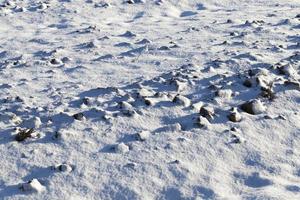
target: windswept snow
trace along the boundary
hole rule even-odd
[[[0,199],[142,199],[169,200],[186,199],[300,199],[300,13],[300,2],[293,0],[201,0],[47,0],[43,1],[21,0],[0,0]]]

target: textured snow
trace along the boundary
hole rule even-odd
[[[25,0],[0,0],[0,199],[158,199],[174,200],[184,199],[300,199],[300,193],[300,78],[300,2],[296,0],[133,0],[45,0],[41,1]],[[242,111],[241,105],[253,100],[253,114]],[[228,115],[233,113],[237,113],[233,122]],[[18,134],[23,140],[16,141]]]

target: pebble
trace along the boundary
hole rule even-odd
[[[16,6],[14,9],[15,12],[25,12],[28,10],[24,7]]]
[[[252,100],[245,103],[241,105],[241,108],[243,111],[253,115],[255,115],[263,113],[266,109],[265,107],[260,100],[255,100],[257,99],[253,100]]]
[[[185,107],[189,107],[191,104],[190,98],[189,100],[187,97],[180,95],[176,95],[173,100],[173,102],[177,103],[184,106]]]
[[[138,133],[137,132],[137,137],[140,141],[144,141],[148,139],[150,135],[150,132],[148,131],[142,131]]]
[[[153,99],[149,98],[144,98],[144,101],[146,105],[150,106],[154,106],[155,105],[155,101]]]
[[[123,154],[129,152],[129,146],[127,145],[122,142],[122,143],[117,144],[115,147],[115,152],[121,154]]]
[[[132,110],[133,108],[133,106],[129,103],[125,101],[123,101],[119,103],[119,107],[123,110]]]
[[[68,57],[64,57],[60,60],[64,63],[67,63],[71,61],[72,60]]]
[[[75,119],[80,121],[84,120],[84,114],[82,113],[76,113],[78,114],[74,114],[73,117]]]
[[[244,86],[250,88],[254,85],[253,84],[251,80],[252,79],[246,79],[243,83]]]
[[[54,168],[56,168],[56,169],[62,172],[71,172],[73,170],[71,166],[67,164],[62,164],[60,165]]]
[[[214,109],[212,107],[204,106],[206,107],[201,107],[200,112],[200,114],[203,118],[204,116],[207,120],[212,121],[214,118]]]
[[[126,2],[129,4],[134,4],[136,2],[133,0],[127,0]]]
[[[158,48],[158,50],[163,51],[172,50],[167,46],[162,46]]]
[[[103,117],[103,119],[109,121],[113,119],[113,113],[106,111],[105,110]]]
[[[48,5],[44,3],[41,3],[38,7],[38,9],[43,10],[47,9],[48,7]]]
[[[240,114],[235,107],[229,115],[228,114],[228,119],[233,122],[239,122],[243,119],[242,118]]]
[[[199,116],[198,121],[197,119],[197,124],[202,128],[208,128],[210,125],[210,123],[207,118],[203,117],[204,116]]]
[[[98,44],[97,46],[96,41],[90,41],[92,42],[88,42],[83,45],[87,48],[98,48]]]
[[[110,7],[110,4],[106,2],[102,1],[103,2],[95,3],[94,7],[97,8],[105,8]]]
[[[129,103],[125,101],[123,101],[119,103],[119,107],[121,108],[121,111],[124,115],[129,116],[134,116],[136,113],[132,105]]]
[[[50,60],[50,63],[53,65],[62,65],[63,63],[61,60],[54,58]]]
[[[245,141],[245,139],[240,136],[236,134],[232,134],[231,137],[231,142],[230,143],[238,144],[246,142]]]
[[[21,189],[24,191],[36,192],[39,193],[44,191],[45,190],[45,186],[43,186],[37,179],[33,179],[31,180],[26,183],[22,184]]]
[[[136,163],[126,163],[128,164],[124,165],[124,167],[132,169],[135,169],[137,165]]]
[[[83,103],[84,104],[88,106],[91,105],[91,98],[87,97],[84,97],[82,101]]]

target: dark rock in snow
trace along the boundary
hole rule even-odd
[[[260,100],[252,100],[244,103],[240,106],[243,111],[253,115],[259,114],[263,113],[266,109],[265,107]]]
[[[200,114],[201,116],[206,118],[207,120],[212,121],[214,118],[214,109],[210,107],[204,106],[205,107],[201,107],[200,112]]]
[[[74,119],[81,121],[84,119],[84,114],[82,113],[78,113],[73,115]]]

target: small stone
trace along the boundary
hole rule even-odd
[[[189,100],[187,97],[180,95],[176,95],[173,100],[173,102],[177,103],[184,106],[185,107],[189,107],[191,104],[190,98]]]
[[[116,153],[123,154],[129,152],[129,146],[128,146],[122,142],[123,143],[120,143],[115,146],[115,151]]]
[[[119,88],[116,88],[116,93],[121,96],[125,96],[126,94],[127,93],[123,90]]]
[[[21,189],[21,190],[25,191],[34,192],[38,192],[36,193],[43,192],[45,190],[45,186],[43,186],[37,179],[33,179],[31,180],[26,183],[22,184]]]
[[[102,1],[103,2],[95,3],[94,7],[97,8],[105,8],[110,7],[110,4],[106,2]]]
[[[142,131],[138,133],[137,134],[137,138],[142,141],[144,141],[148,139],[150,135],[150,132],[148,131]]]
[[[249,101],[241,105],[241,108],[243,111],[253,115],[255,115],[263,113],[266,109],[265,107],[260,100],[252,100],[250,101]]]
[[[238,36],[240,34],[237,32],[230,32],[230,36]]]
[[[41,3],[38,7],[38,9],[44,10],[48,8],[48,5],[44,3]]]
[[[234,132],[238,132],[239,129],[236,127],[232,127],[230,130]]]
[[[71,172],[73,170],[71,166],[67,164],[62,164],[58,166],[57,165],[56,169],[62,172]]]
[[[50,63],[53,65],[60,65],[64,63],[60,60],[55,58],[54,58],[50,60]]]
[[[259,75],[257,76],[256,77],[256,82],[258,86],[265,88],[271,87],[273,83],[273,81],[269,75]]]
[[[252,87],[253,84],[252,83],[251,79],[246,79],[243,83],[244,86],[249,88]]]
[[[158,48],[158,50],[163,51],[172,50],[167,46],[162,46]]]
[[[238,109],[234,109],[228,116],[228,119],[233,122],[239,122],[243,119],[242,118],[240,114],[237,110]]]
[[[124,115],[129,116],[134,116],[136,113],[132,105],[129,103],[125,101],[123,101],[119,103],[119,107],[121,108],[121,111]]]
[[[245,139],[244,139],[240,136],[236,134],[232,134],[231,137],[231,142],[229,143],[240,144],[245,142]]]
[[[98,46],[96,42],[97,41],[90,41],[92,42],[88,42],[83,45],[87,48],[98,48]]]
[[[137,165],[136,163],[127,163],[127,164],[123,166],[126,168],[135,169]]]
[[[126,2],[129,4],[134,4],[136,2],[133,0],[127,0]]]
[[[63,57],[61,61],[64,63],[67,63],[71,61],[72,60],[68,57]]]
[[[84,97],[82,101],[83,101],[83,104],[88,105],[86,106],[91,105],[91,99],[87,97]]]
[[[204,116],[199,116],[198,121],[197,119],[197,124],[202,128],[208,128],[210,125],[210,123],[207,118],[203,117]]]
[[[24,7],[16,6],[14,9],[15,12],[25,12],[28,10]]]
[[[274,117],[269,115],[265,115],[264,118],[265,119],[269,119],[267,120],[271,119],[274,119]]]
[[[14,7],[16,5],[15,2],[14,2],[10,0],[6,0],[6,2],[5,0],[3,5],[5,6],[9,6]]]
[[[133,106],[129,103],[125,101],[123,101],[119,103],[119,107],[123,110],[132,110],[133,108]]]
[[[81,121],[84,119],[84,114],[82,113],[76,113],[78,114],[74,114],[73,117],[75,119]]]
[[[282,120],[286,120],[286,117],[282,115],[278,115],[277,118]]]
[[[273,90],[271,89],[273,88],[267,88],[261,87],[261,89],[262,91],[260,95],[265,98],[269,98],[267,99],[271,100],[275,99],[275,94]]]
[[[180,161],[179,160],[175,160],[171,162],[169,163],[171,164],[180,164]]]
[[[155,104],[154,100],[150,98],[145,98],[144,101],[146,105],[150,106],[154,106]]]
[[[252,23],[248,20],[246,20],[244,24],[247,26],[251,26]]]
[[[212,107],[204,106],[206,107],[201,107],[200,112],[200,114],[203,118],[204,116],[207,120],[212,121],[214,118],[214,109]]]

